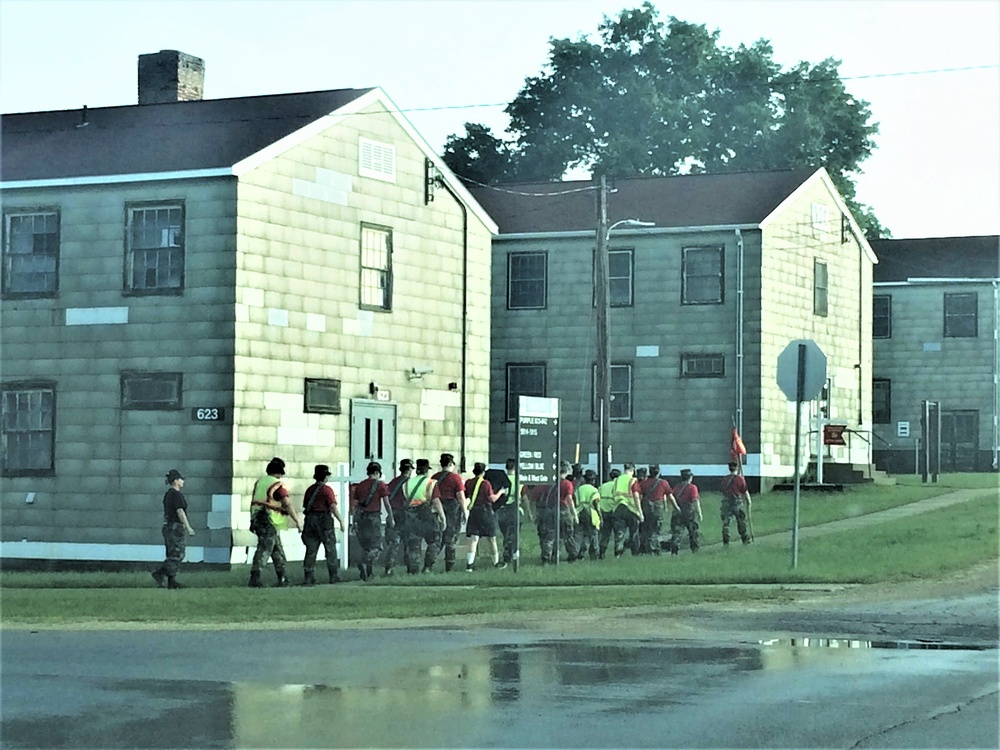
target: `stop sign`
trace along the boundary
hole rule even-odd
[[[779,356],[777,362],[777,382],[782,391],[790,401],[808,401],[817,398],[821,393],[826,381],[827,357],[813,340],[792,340]],[[803,375],[803,386],[802,393],[798,394],[798,386],[800,357],[802,361]]]

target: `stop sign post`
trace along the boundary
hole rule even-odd
[[[815,399],[819,396],[826,382],[827,357],[813,340],[800,339],[791,341],[777,358],[777,383],[788,399],[796,402],[795,419],[794,485],[793,525],[792,530],[792,567],[796,569],[798,558],[798,533],[801,479],[799,467],[801,447],[801,409],[803,401]]]

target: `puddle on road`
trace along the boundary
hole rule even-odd
[[[860,640],[850,639],[812,638],[771,639],[759,640],[761,646],[783,646],[795,648],[864,649],[921,650],[968,651],[979,651],[994,650],[998,648],[998,644],[965,643],[918,640]]]
[[[331,658],[328,680],[318,684],[279,684],[280,677],[262,672],[255,681],[217,682],[187,680],[87,678],[73,680],[74,706],[61,706],[61,715],[45,716],[43,705],[28,716],[4,716],[4,747],[386,747],[525,746],[531,744],[532,731],[558,732],[583,716],[616,724],[627,716],[648,716],[682,705],[695,694],[728,688],[744,673],[799,668],[833,655],[830,649],[855,649],[851,659],[869,660],[862,649],[942,647],[947,644],[829,639],[790,639],[726,646],[646,641],[613,642],[567,640],[481,646],[406,657],[402,664],[384,663],[373,653],[372,667],[363,674],[339,672]],[[42,694],[68,689],[55,678],[35,677],[30,687]]]

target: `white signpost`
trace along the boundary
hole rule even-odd
[[[817,344],[811,340],[800,339],[791,341],[779,356],[777,362],[777,383],[787,398],[796,403],[795,417],[794,486],[793,523],[792,532],[792,568],[797,567],[798,555],[798,529],[801,482],[800,462],[801,442],[801,418],[802,402],[812,400],[819,396],[826,382],[827,358]]]

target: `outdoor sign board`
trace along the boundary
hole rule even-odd
[[[518,414],[517,455],[517,472],[522,485],[553,484],[558,480],[559,450],[559,399],[520,396]]]

